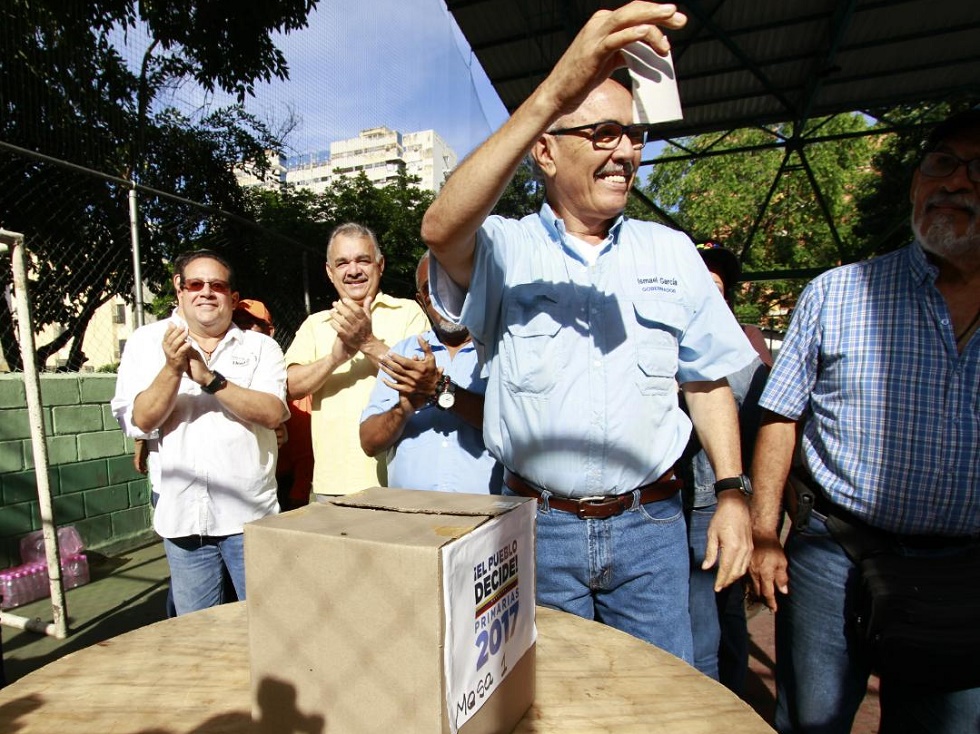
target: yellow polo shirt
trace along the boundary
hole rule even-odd
[[[387,481],[384,451],[376,458],[367,457],[360,446],[359,431],[361,413],[367,404],[377,376],[377,370],[366,356],[359,354],[339,367],[312,396],[311,428],[314,459],[313,492],[320,494],[349,494],[372,486],[386,486]],[[422,333],[430,328],[427,317],[415,301],[391,297],[379,292],[371,305],[373,334],[390,346],[409,336]],[[312,314],[301,325],[285,355],[286,365],[311,363],[329,354],[338,336],[329,323],[332,310]]]

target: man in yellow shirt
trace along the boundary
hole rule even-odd
[[[385,463],[365,455],[360,447],[359,420],[374,385],[380,362],[393,343],[428,329],[427,317],[415,301],[391,297],[379,291],[385,262],[375,235],[370,229],[359,224],[347,223],[336,228],[328,241],[326,273],[340,296],[331,309],[313,314],[303,322],[285,356],[289,398],[294,399],[312,394],[312,437],[314,456],[313,490],[318,499],[324,496],[348,494],[368,487],[386,485]]]

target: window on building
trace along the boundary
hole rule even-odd
[[[116,304],[115,307],[113,322],[116,324],[126,324],[126,309],[124,304]]]

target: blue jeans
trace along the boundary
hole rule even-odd
[[[742,582],[738,581],[719,592],[713,591],[718,565],[706,571],[701,569],[705,556],[708,528],[716,510],[716,504],[688,510],[688,536],[690,559],[690,587],[689,598],[694,651],[694,666],[702,673],[721,682],[738,695],[743,694],[748,668],[749,644]]]
[[[539,604],[602,622],[655,645],[690,663],[693,655],[687,599],[689,573],[685,526],[680,495],[658,502],[641,505],[635,492],[633,507],[620,515],[603,519],[580,519],[573,514],[550,509],[547,502],[552,493],[544,491],[537,512],[537,552],[536,600]],[[515,495],[509,488],[504,487],[504,495]]]
[[[221,537],[193,536],[181,538],[164,539],[164,545],[171,573],[171,586],[177,615],[183,614],[219,605],[227,601],[224,589],[224,573],[226,569],[240,601],[245,599],[245,581],[243,533]]]
[[[866,691],[870,671],[860,652],[860,644],[852,630],[850,619],[860,585],[859,571],[828,532],[822,515],[813,512],[808,528],[792,530],[786,544],[791,594],[779,597],[776,618],[776,677],[777,689],[776,730],[783,733],[847,734]],[[917,691],[891,689],[883,683],[881,691],[882,733],[963,734],[980,731],[980,688],[945,694],[922,695]]]

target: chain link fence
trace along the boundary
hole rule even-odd
[[[319,243],[302,243],[261,226],[246,218],[136,185],[130,182],[0,143],[0,189],[6,214],[0,225],[25,235],[38,367],[48,371],[114,371],[128,336],[141,324],[167,315],[175,304],[166,261],[142,256],[141,251],[179,253],[191,239],[195,248],[207,247],[226,255],[235,267],[240,296],[264,301],[274,316],[279,342],[285,347],[308,311],[326,307],[331,297],[324,279],[323,246]],[[0,314],[1,369],[14,372],[22,369],[17,341],[9,254],[0,254],[0,262],[6,305]],[[142,282],[138,294],[133,284]]]

